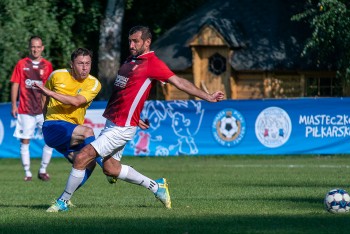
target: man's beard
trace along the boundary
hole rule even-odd
[[[137,57],[141,55],[145,52],[145,50],[142,44],[142,47],[138,50],[134,50],[136,53],[132,56]]]

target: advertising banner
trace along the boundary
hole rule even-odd
[[[149,156],[206,155],[250,155],[315,154],[345,154],[350,153],[350,98],[300,98],[296,99],[270,99],[248,100],[228,100],[217,103],[211,103],[204,101],[189,100],[177,101],[147,101],[140,118],[149,120],[150,126],[148,130],[138,130],[133,140],[126,145],[124,152],[124,156]],[[19,157],[19,141],[12,136],[16,120],[10,116],[10,104],[0,104],[0,157]],[[107,102],[93,102],[87,113],[85,120],[85,125],[93,128],[97,137],[106,122],[102,115]],[[39,131],[31,142],[30,150],[33,157],[40,157],[44,142]],[[61,156],[55,151],[54,156]]]

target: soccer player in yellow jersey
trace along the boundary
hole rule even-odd
[[[52,73],[44,87],[38,84],[34,85],[45,95],[42,95],[43,111],[45,119],[43,126],[43,135],[46,144],[60,152],[72,163],[73,163],[76,154],[86,145],[93,141],[95,138],[93,130],[89,127],[83,125],[86,112],[92,101],[100,91],[101,85],[98,79],[89,74],[91,70],[92,56],[92,52],[84,48],[77,48],[71,55],[70,69],[64,69],[56,70]],[[89,177],[94,169],[97,161],[102,167],[102,158],[99,157],[90,164],[79,187],[82,186]]]

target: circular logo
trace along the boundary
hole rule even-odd
[[[3,140],[4,134],[4,129],[1,119],[0,122],[0,143],[1,145]]]
[[[215,140],[220,144],[224,146],[230,147],[238,144],[243,138],[245,134],[246,128],[245,121],[241,113],[236,110],[232,109],[224,109],[216,115],[212,124],[212,132]]]
[[[259,141],[265,146],[270,148],[274,148],[279,147],[286,143],[289,138],[291,133],[292,127],[291,121],[287,112],[282,109],[278,107],[270,107],[263,110],[258,116],[255,123],[255,133]]]

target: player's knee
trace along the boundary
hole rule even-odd
[[[84,133],[85,138],[92,136],[94,136],[94,132],[93,129],[92,129],[88,127],[86,127]]]
[[[94,148],[90,145],[85,146],[76,157],[74,161],[74,167],[77,169],[83,170],[84,169],[95,159],[96,155]]]

